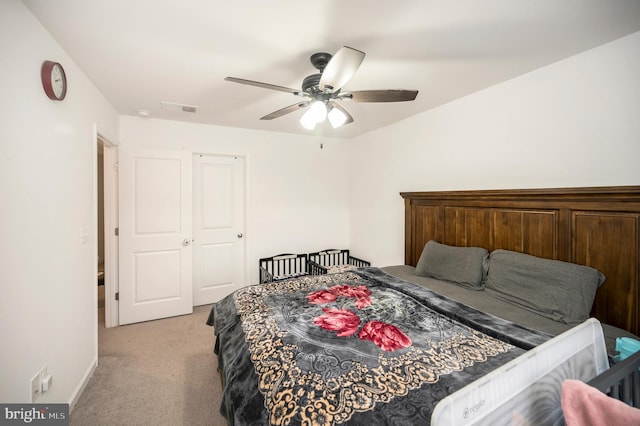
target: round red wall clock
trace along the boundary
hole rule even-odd
[[[41,79],[43,88],[46,94],[50,99],[60,101],[65,98],[67,90],[67,81],[65,72],[61,64],[51,61],[46,61],[42,64],[41,73]]]

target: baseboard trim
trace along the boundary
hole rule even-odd
[[[86,387],[94,373],[97,367],[98,363],[98,359],[97,355],[87,369],[81,381],[73,392],[69,401],[69,412],[72,412],[82,393]]]

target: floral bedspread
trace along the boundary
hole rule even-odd
[[[224,390],[221,411],[232,425],[336,425],[340,424],[375,425],[428,425],[433,408],[442,398],[549,338],[549,337],[480,312],[439,295],[429,290],[390,276],[376,268],[363,268],[356,271],[298,278],[247,287],[235,292],[214,306],[209,322],[215,329],[219,367],[223,372]]]

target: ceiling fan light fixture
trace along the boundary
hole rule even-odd
[[[317,123],[321,122],[326,119],[327,113],[327,107],[323,101],[316,101],[312,103],[309,109],[309,112],[313,117]]]
[[[310,130],[314,129],[316,124],[321,122],[325,120],[327,116],[327,107],[323,101],[316,101],[312,103],[312,104],[302,117],[301,116],[300,122],[304,127]]]
[[[346,114],[345,114],[340,110],[335,107],[331,109],[327,115],[327,117],[333,128],[337,128],[341,126],[346,122],[347,118]]]
[[[300,124],[305,128],[308,130],[312,130],[315,128],[316,124],[317,123],[310,110],[307,110],[303,115],[300,120]]]

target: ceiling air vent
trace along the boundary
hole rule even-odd
[[[161,105],[162,109],[167,110],[175,111],[179,111],[191,113],[196,113],[198,109],[198,106],[182,104],[178,103],[163,101],[162,100]]]

